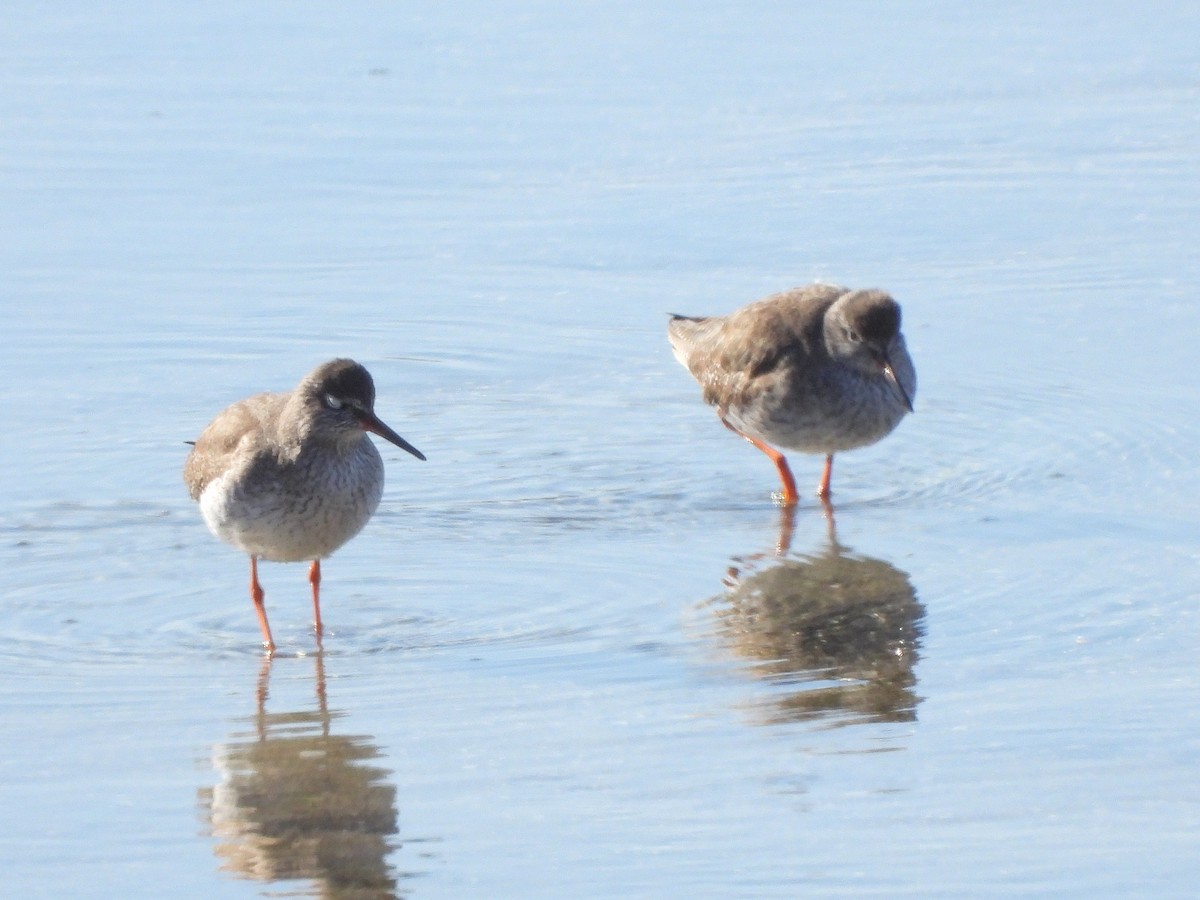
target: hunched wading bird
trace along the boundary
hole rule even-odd
[[[768,455],[776,465],[783,485],[782,504],[793,507],[800,499],[787,461],[778,448],[825,455],[825,465],[817,495],[828,504],[833,454],[874,443],[890,433],[914,405],[916,374],[900,331],[901,309],[891,296],[880,290],[855,290],[833,285],[815,284],[771,295],[725,316],[695,317],[672,315],[667,331],[675,357],[702,386],[704,400],[715,408],[722,423]]]
[[[198,501],[203,518],[214,535],[249,554],[251,567],[250,589],[267,652],[275,650],[257,574],[257,559],[286,562],[309,560],[315,629],[319,640],[323,628],[319,604],[320,562],[360,531],[379,505],[385,480],[382,457],[365,432],[373,432],[424,461],[425,456],[385,424],[374,413],[375,388],[367,369],[350,359],[335,359],[316,367],[289,393],[260,393],[232,404],[217,415],[199,436],[184,465],[183,478],[191,497]]]

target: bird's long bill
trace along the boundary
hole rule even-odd
[[[421,452],[395,432],[371,412],[365,412],[360,417],[360,423],[364,429],[379,436],[410,453],[419,459],[425,461],[426,457]]]
[[[882,372],[896,390],[901,398],[905,406],[910,413],[915,411],[910,397],[898,380],[890,361],[885,359]]]

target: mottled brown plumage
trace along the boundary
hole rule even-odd
[[[833,285],[811,285],[767,297],[722,317],[672,316],[668,332],[674,355],[700,383],[705,402],[715,407],[721,422],[765,452],[776,463],[783,485],[783,503],[791,506],[799,500],[787,461],[776,447],[826,455],[826,464],[818,495],[828,498],[833,453],[874,443],[890,432],[911,409],[916,387],[915,373],[900,331],[900,308],[890,296],[879,290],[854,291]]]

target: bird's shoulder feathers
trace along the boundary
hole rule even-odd
[[[201,433],[186,461],[183,474],[191,498],[198,499],[208,485],[235,465],[241,463],[250,464],[258,454],[278,451],[274,425],[289,395],[285,393],[261,393],[237,402],[223,410]]]

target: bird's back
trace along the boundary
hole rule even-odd
[[[206,487],[237,464],[246,462],[254,455],[269,450],[273,437],[273,425],[289,396],[285,393],[261,393],[237,402],[223,410],[201,433],[185,463],[183,477],[192,499],[199,500]]]
[[[819,366],[827,357],[822,336],[824,312],[847,289],[828,285],[812,285],[769,296],[723,317],[673,317],[669,324],[668,335],[676,359],[687,368],[702,386],[706,402],[722,408],[739,405],[750,394],[761,389],[761,380],[779,377],[784,366]]]

